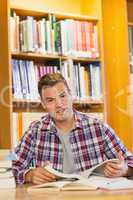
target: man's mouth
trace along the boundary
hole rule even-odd
[[[57,112],[57,114],[61,114],[65,112],[67,110],[65,109],[59,109],[61,110],[57,110],[56,114]]]

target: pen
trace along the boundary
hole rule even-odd
[[[35,165],[35,160],[33,158],[31,162],[31,167],[33,167],[34,169]]]

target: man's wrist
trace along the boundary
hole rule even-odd
[[[133,176],[133,168],[127,165],[127,169],[125,173],[124,175],[123,173],[123,177],[129,177]]]
[[[125,176],[129,177],[133,176],[133,168],[128,166],[127,175]]]
[[[24,181],[25,179],[25,183],[31,183],[32,181],[32,173],[33,169],[29,169],[25,174]]]

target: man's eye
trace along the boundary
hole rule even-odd
[[[48,98],[47,103],[53,102],[53,99],[49,99]]]
[[[62,94],[61,97],[62,98],[66,97],[66,94]]]

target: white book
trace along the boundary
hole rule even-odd
[[[9,160],[0,160],[0,168],[11,168],[12,166],[12,162]]]
[[[29,52],[33,52],[34,50],[33,35],[33,19],[34,21],[33,17],[29,16],[27,16],[27,18],[25,22],[26,30],[25,35],[26,33],[26,42],[25,40],[26,44],[27,50]]]
[[[101,174],[102,172],[102,167],[108,162],[118,162],[119,160],[115,158],[116,159],[109,159],[108,161],[108,159],[99,164],[98,164],[91,168],[82,172],[79,174],[74,173],[70,174],[63,173],[58,171],[53,168],[52,167],[50,164],[46,166],[45,167],[46,170],[60,178],[73,179],[81,180],[85,178],[88,178],[92,173],[93,175],[93,172],[100,170]]]
[[[12,162],[9,160],[3,160],[1,161],[0,162],[0,189],[15,188],[16,186],[15,179],[12,172]]]
[[[95,190],[98,188],[94,186],[91,186],[88,182],[87,184],[85,183],[81,180],[74,181],[70,180],[59,180],[57,181],[44,183],[39,185],[30,186],[28,189],[29,192],[36,191],[42,191],[42,189],[47,191],[51,190],[49,191],[78,191],[91,190]]]
[[[90,180],[89,182],[89,178],[95,171],[96,170],[97,172],[99,168],[101,173],[101,171],[102,167],[108,162],[117,162],[120,160],[116,159],[109,159],[111,160],[106,160],[103,162],[83,172],[79,174],[74,173],[72,174],[68,174],[60,172],[52,168],[52,167],[50,164],[44,167],[47,171],[53,174],[57,177],[58,181],[44,183],[39,185],[30,186],[28,189],[29,191],[33,191],[35,189],[40,189],[42,188],[48,190],[52,189],[59,190],[95,190],[101,186],[101,185],[96,184],[96,186],[93,182],[93,185]]]
[[[131,180],[125,177],[119,177],[111,178],[99,176],[91,176],[85,181],[91,183],[91,186],[95,186],[95,187],[107,190],[120,190],[133,189],[133,180]]]
[[[12,170],[11,168],[0,168],[0,180],[3,179],[4,179],[7,178],[5,179],[13,177]]]
[[[100,168],[100,172],[102,172],[102,167],[108,162],[118,162],[118,159],[109,159],[111,160],[106,160],[103,162],[85,171],[80,174],[66,174],[59,172],[51,167],[50,165],[45,166],[45,170],[46,169],[51,173],[57,176],[58,177],[58,181],[44,183],[39,185],[30,186],[28,189],[28,191],[42,191],[42,189],[48,191],[62,191],[67,190],[71,191],[90,190],[95,190],[99,188],[101,189],[110,190],[118,190],[133,189],[133,180],[129,180],[128,178],[124,177],[120,177],[110,178],[103,176],[103,174],[92,175],[94,174],[92,173],[97,174],[95,172],[99,171],[99,167]]]
[[[16,185],[14,177],[12,176],[13,177],[4,178],[0,178],[0,189],[11,189],[16,188]]]

